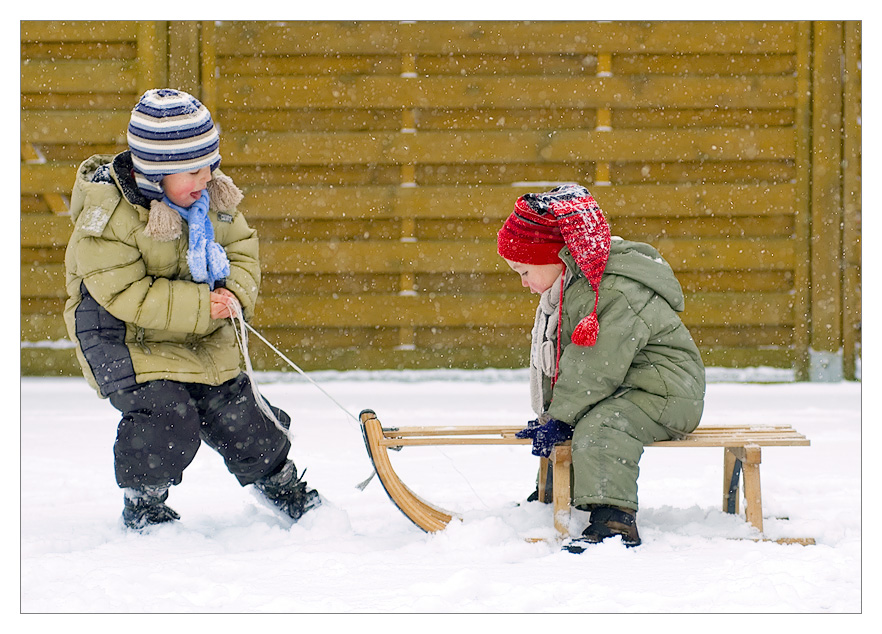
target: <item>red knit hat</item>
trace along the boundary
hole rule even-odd
[[[528,264],[545,264],[559,262],[557,254],[565,243],[580,269],[595,291],[594,309],[591,314],[581,320],[574,331],[571,340],[578,345],[591,346],[595,344],[599,329],[596,312],[599,296],[599,285],[608,259],[611,239],[610,230],[599,206],[586,188],[574,183],[557,187],[546,193],[524,195],[517,200],[514,211],[505,222],[498,235],[498,253],[505,259]]]
[[[566,245],[558,225],[557,219],[551,214],[538,212],[529,205],[525,197],[521,197],[516,201],[514,210],[504,223],[497,236],[498,252],[503,258],[515,262],[538,265],[561,263],[558,252]]]

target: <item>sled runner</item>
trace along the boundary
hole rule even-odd
[[[382,484],[393,503],[416,525],[428,533],[443,530],[457,515],[424,501],[403,483],[392,467],[388,451],[410,446],[467,445],[531,445],[531,440],[514,437],[524,426],[498,426],[412,427],[384,428],[373,410],[363,410],[359,418],[367,450]],[[760,474],[761,446],[810,446],[810,440],[787,425],[742,425],[738,426],[702,426],[681,439],[656,442],[647,447],[718,447],[724,450],[723,512],[739,513],[739,482],[743,479],[746,520],[762,534],[763,524]],[[561,537],[566,537],[569,529],[571,494],[570,488],[571,448],[568,442],[555,446],[549,459],[540,458],[538,490],[539,501],[553,504],[554,524]],[[811,537],[775,540],[781,543],[813,544]],[[546,475],[550,472],[553,486],[546,487]]]

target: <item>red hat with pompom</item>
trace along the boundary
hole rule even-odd
[[[596,313],[599,296],[599,286],[609,255],[611,236],[609,227],[598,204],[586,188],[575,183],[557,187],[546,193],[524,195],[517,200],[514,210],[498,233],[498,252],[504,259],[529,264],[548,264],[560,261],[558,255],[560,248],[565,244],[582,272],[595,291],[594,307],[591,314],[581,320],[574,331],[571,340],[578,345],[591,346],[596,343],[599,327]]]

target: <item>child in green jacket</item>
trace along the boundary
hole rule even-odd
[[[609,537],[620,536],[627,547],[641,544],[636,524],[638,464],[645,445],[692,432],[700,422],[705,389],[705,370],[697,348],[679,315],[684,309],[684,295],[670,267],[652,246],[612,237],[603,213],[587,189],[578,185],[564,185],[546,193],[521,196],[498,234],[498,252],[532,292],[540,295],[532,336],[530,375],[532,408],[539,417],[518,435],[533,440],[533,453],[547,457],[554,444],[572,439],[573,471],[573,505],[590,513],[590,523],[580,536],[565,543],[564,549],[576,553]]]
[[[218,451],[241,486],[254,485],[260,497],[293,521],[321,502],[316,491],[307,487],[288,456],[288,415],[263,401],[242,369],[233,314],[250,320],[258,294],[260,271],[257,235],[236,208],[243,194],[220,170],[219,135],[208,109],[191,95],[172,89],[148,90],[132,111],[128,131],[129,149],[119,154],[92,156],[79,167],[71,199],[71,217],[75,224],[65,257],[68,298],[64,315],[71,339],[77,344],[77,356],[88,383],[122,413],[113,450],[116,481],[124,493],[124,526],[135,530],[180,519],[177,513],[165,504],[170,486],[179,484],[202,441]]]

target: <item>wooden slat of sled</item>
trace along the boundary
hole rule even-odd
[[[530,444],[529,440],[517,438],[513,435],[522,429],[522,426],[464,426],[460,427],[407,427],[384,429],[383,438],[379,441],[382,446],[417,446],[467,444]],[[749,425],[745,426],[713,426],[701,427],[682,439],[660,441],[647,446],[658,447],[692,446],[701,447],[739,447],[748,444],[757,444],[761,446],[807,446],[811,443],[805,436],[785,425]]]

